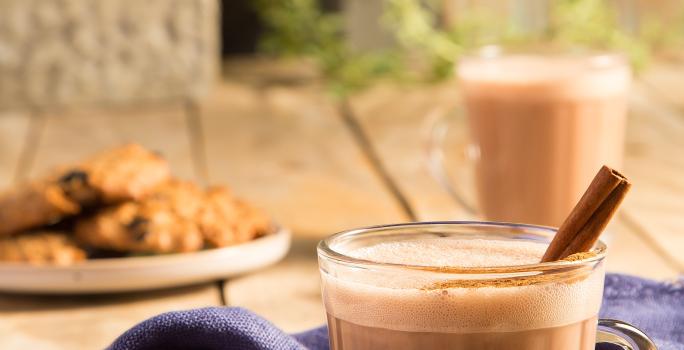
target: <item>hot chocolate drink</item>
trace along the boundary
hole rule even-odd
[[[534,350],[589,350],[595,347],[597,314],[600,306],[603,284],[603,266],[599,263],[590,268],[551,275],[535,273],[522,276],[494,278],[476,274],[444,274],[445,267],[462,268],[499,268],[503,271],[514,265],[537,264],[548,244],[538,242],[526,241],[427,236],[360,246],[350,246],[339,253],[353,258],[382,263],[413,265],[400,274],[384,272],[382,268],[330,270],[322,273],[323,297],[328,315],[332,350],[373,350],[378,349],[413,350],[442,349],[446,350],[509,349]],[[445,275],[454,277],[445,280]]]
[[[476,57],[464,59],[458,70],[465,110],[476,155],[476,176],[478,205],[487,220],[531,223],[558,227],[580,197],[597,170],[604,164],[620,169],[622,163],[623,143],[626,115],[626,99],[631,77],[629,67],[620,56],[608,55],[574,56],[534,55],[511,55],[492,57]]]

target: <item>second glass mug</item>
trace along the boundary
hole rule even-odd
[[[323,299],[328,317],[331,350],[372,350],[376,349],[415,350],[437,349],[446,350],[516,349],[523,350],[593,350],[596,343],[608,343],[623,349],[644,350],[657,349],[652,341],[638,329],[624,322],[598,318],[603,288],[606,246],[600,241],[593,248],[594,256],[574,261],[562,261],[515,266],[463,267],[415,265],[366,260],[352,257],[350,251],[383,243],[416,240],[466,240],[473,239],[505,241],[549,242],[555,233],[554,229],[538,226],[489,222],[462,222],[455,221],[397,224],[358,229],[338,233],[322,241],[318,247]]]
[[[507,52],[492,45],[461,59],[458,68],[459,87],[462,107],[449,111],[436,108],[428,120],[428,158],[430,170],[447,192],[463,206],[481,214],[487,220],[527,223],[558,227],[580,197],[596,172],[604,164],[617,169],[621,169],[627,108],[627,96],[631,79],[630,67],[622,55],[607,53],[524,51]],[[474,167],[474,184],[470,187],[463,174],[455,177],[461,181],[451,182],[455,167],[446,168],[443,161],[448,149],[455,155],[463,155],[459,169]],[[445,141],[456,141],[460,144],[446,146]],[[464,189],[475,188],[474,196]],[[452,138],[454,132],[464,133]]]

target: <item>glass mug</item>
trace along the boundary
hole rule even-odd
[[[608,53],[528,52],[505,52],[497,47],[487,47],[475,55],[467,56],[460,61],[458,69],[459,84],[462,107],[454,111],[434,110],[429,118],[428,161],[431,172],[450,195],[472,212],[479,212],[486,220],[527,223],[559,227],[603,164],[619,170],[622,165],[628,94],[631,78],[631,69],[623,56]],[[460,166],[446,170],[443,161],[448,148],[455,154],[462,154]],[[471,187],[464,173],[454,177],[460,180],[458,187],[452,184],[452,175],[465,168],[475,176]],[[465,188],[475,188],[475,197],[466,192]],[[457,131],[463,135],[451,135]]]
[[[331,350],[365,350],[378,349],[411,350],[439,349],[448,350],[507,349],[538,350],[593,350],[596,343],[609,343],[625,349],[657,349],[652,341],[635,327],[617,320],[597,319],[603,292],[605,245],[599,241],[593,248],[594,256],[574,261],[564,261],[513,266],[455,267],[447,266],[411,265],[355,258],[348,253],[353,250],[383,243],[405,242],[411,240],[428,240],[439,245],[449,242],[479,239],[488,244],[494,241],[541,242],[548,243],[555,233],[554,229],[538,226],[489,222],[458,222],[454,221],[399,224],[357,229],[338,233],[320,242],[317,250],[322,281],[322,293],[328,320]]]

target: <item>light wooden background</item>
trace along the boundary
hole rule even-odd
[[[270,268],[230,280],[152,292],[87,296],[35,296],[0,294],[0,349],[101,349],[128,328],[150,316],[167,311],[214,305],[240,305],[259,313],[287,331],[300,331],[325,322],[320,297],[314,246],[319,238],[349,227],[418,220],[470,218],[466,211],[454,204],[433,181],[424,166],[421,132],[427,112],[436,105],[456,105],[454,84],[416,87],[379,86],[345,101],[331,100],[316,73],[298,62],[280,63],[250,59],[233,61],[225,67],[226,78],[205,102],[173,104],[155,108],[93,109],[4,113],[0,116],[0,184],[6,187],[62,162],[78,159],[92,151],[132,140],[165,153],[178,175],[206,183],[229,184],[238,193],[267,208],[277,219],[296,233],[292,251],[284,261]],[[654,65],[636,85],[632,94],[627,143],[626,172],[635,185],[611,230],[608,270],[661,279],[672,279],[684,270],[684,62],[674,59]]]

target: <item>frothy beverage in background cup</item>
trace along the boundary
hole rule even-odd
[[[622,166],[628,93],[631,79],[631,72],[628,64],[622,56],[613,54],[503,53],[497,48],[486,48],[481,54],[467,57],[459,62],[458,75],[463,106],[459,114],[465,119],[469,133],[470,157],[475,168],[476,208],[487,220],[530,223],[557,227],[580,197],[596,170],[604,163],[619,170]],[[441,171],[442,164],[433,164],[432,168]],[[440,150],[439,152],[456,152],[460,150]],[[457,192],[465,189],[449,189]]]
[[[590,252],[575,255],[563,261],[539,264],[554,230],[538,226],[469,222],[442,222],[393,225],[348,231],[333,236],[319,244],[319,262],[322,278],[323,299],[328,317],[331,349],[338,350],[394,349],[398,350],[439,349],[452,350],[469,349],[582,350],[594,349],[597,337],[597,320],[603,291],[605,245],[599,241]],[[637,344],[649,344],[645,339],[632,340]],[[644,345],[633,349],[652,349]],[[600,331],[604,335],[615,333]]]

